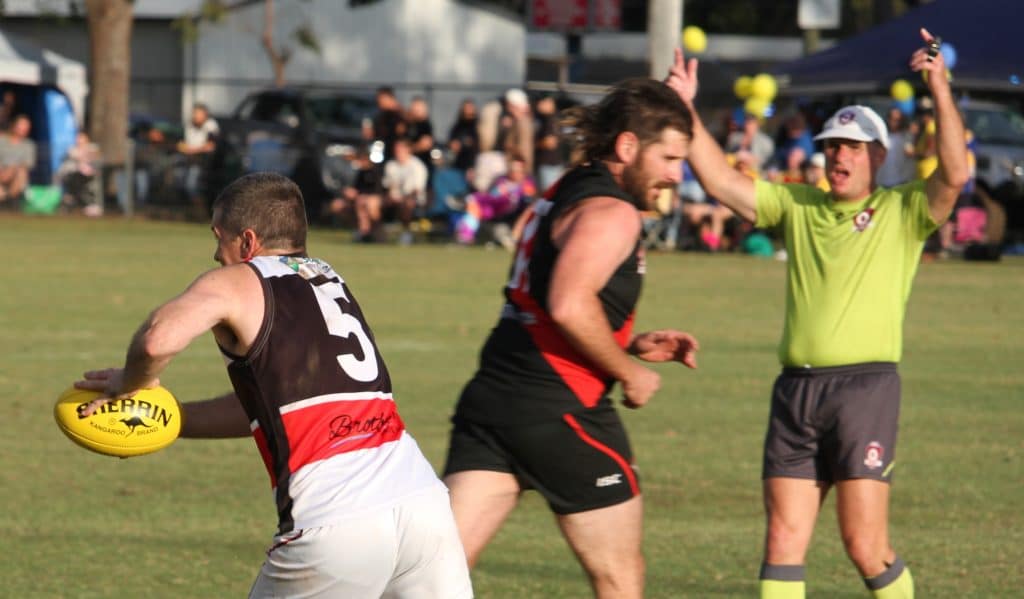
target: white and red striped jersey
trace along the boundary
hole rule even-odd
[[[298,529],[328,525],[364,510],[384,507],[425,488],[442,484],[407,431],[396,409],[389,374],[357,302],[339,275],[325,262],[312,258],[291,256],[261,256],[248,263],[261,279],[266,313],[256,339],[246,356],[236,356],[221,348],[227,359],[229,377],[246,414],[273,485],[279,520],[279,534]]]

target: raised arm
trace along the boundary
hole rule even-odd
[[[694,173],[707,193],[730,208],[743,218],[752,222],[756,220],[756,202],[754,181],[730,166],[722,150],[704,126],[693,103],[698,87],[697,69],[698,63],[695,58],[685,61],[681,50],[677,48],[675,52],[675,59],[665,83],[676,92],[693,116],[693,138],[691,142],[688,159]]]
[[[942,223],[948,218],[962,189],[969,177],[965,134],[962,120],[955,103],[946,73],[946,66],[941,52],[929,53],[925,47],[914,52],[909,65],[913,70],[927,72],[927,85],[935,105],[936,131],[936,152],[938,159],[938,167],[926,181],[926,188],[931,216],[935,222]],[[919,32],[926,45],[932,43],[936,39],[923,27]]]

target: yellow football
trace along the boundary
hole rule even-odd
[[[62,393],[54,407],[54,417],[61,431],[76,444],[97,453],[124,458],[151,453],[168,446],[177,438],[181,430],[182,416],[181,406],[169,391],[162,387],[139,390],[132,398],[113,400],[103,405],[88,417],[82,417],[80,413],[90,401],[100,396],[99,392],[71,388]]]

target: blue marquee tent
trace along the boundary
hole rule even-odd
[[[1021,18],[1024,14],[1024,3],[1020,0],[936,0],[840,42],[826,50],[778,66],[774,70],[782,94],[800,95],[879,92],[887,89],[893,81],[902,78],[920,86],[921,78],[907,67],[912,51],[924,45],[918,32],[922,26],[952,45],[957,57],[953,74],[956,87],[963,89],[1024,93],[1024,29]]]

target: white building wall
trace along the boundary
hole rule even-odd
[[[522,85],[525,77],[525,29],[519,20],[449,0],[391,0],[355,9],[338,0],[314,0],[310,2],[280,2],[276,11],[275,42],[293,47],[293,56],[285,71],[287,84],[356,87],[371,90],[380,85],[392,85],[403,102],[416,94],[426,95],[431,104],[432,119],[437,137],[444,140],[461,98],[469,96],[482,101],[500,94],[505,88]],[[198,40],[185,55],[186,85],[182,95],[184,111],[196,100],[206,102],[214,113],[229,113],[248,92],[272,85],[272,69],[260,41],[263,19],[262,3],[231,12],[222,25],[202,24]],[[287,37],[302,23],[310,24],[322,47],[320,56],[299,47]]]

